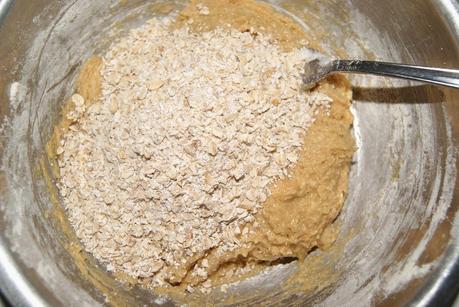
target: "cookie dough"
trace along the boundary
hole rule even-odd
[[[262,268],[284,258],[304,259],[313,248],[326,248],[333,243],[339,230],[334,222],[339,214],[346,197],[350,164],[355,148],[355,144],[351,134],[352,116],[349,110],[352,96],[350,87],[345,77],[335,76],[322,81],[315,90],[319,89],[333,99],[330,114],[320,113],[316,121],[308,130],[299,162],[293,170],[291,178],[277,182],[271,189],[272,193],[257,216],[256,222],[247,226],[251,234],[241,249],[223,254],[212,251],[198,256],[174,272],[171,284],[183,287],[202,284],[205,279],[189,274],[197,263],[207,262],[210,274],[209,278],[217,284],[223,284],[234,279],[234,270],[251,265],[255,268]],[[321,50],[320,43],[314,41],[293,19],[276,11],[267,4],[251,0],[193,1],[179,15],[172,28],[189,27],[193,31],[207,31],[220,27],[234,27],[241,31],[269,33],[286,50],[306,46]],[[84,65],[78,78],[76,91],[88,101],[96,101],[100,93],[100,72],[102,61],[100,57],[95,56]],[[197,8],[197,4],[206,6],[209,10],[209,14],[204,14]],[[55,134],[50,144],[59,139],[60,133]],[[64,123],[55,131],[61,131],[66,128]]]

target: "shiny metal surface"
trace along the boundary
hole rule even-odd
[[[349,73],[354,73],[369,74],[418,81],[457,88],[459,88],[459,70],[440,68],[391,63],[375,61],[355,60],[343,60],[323,61],[316,59],[305,64],[305,68],[303,77],[303,81],[306,85],[310,85],[323,79],[332,73],[340,72]]]
[[[1,0],[0,3],[0,23],[6,15],[12,2],[14,2],[11,0]]]
[[[352,171],[349,194],[340,220],[342,224],[339,242],[345,249],[338,255],[317,251],[339,277],[308,291],[301,291],[293,285],[282,287],[282,283],[296,268],[294,263],[277,267],[268,275],[229,289],[238,304],[345,306],[401,306],[405,305],[434,306],[452,302],[459,286],[459,186],[456,181],[457,164],[456,153],[459,137],[459,92],[452,89],[415,85],[408,82],[356,75],[352,80],[354,91],[355,134],[358,147]],[[114,37],[122,32],[107,34],[107,29],[123,29],[115,26],[123,19],[125,26],[134,26],[152,15],[156,1],[24,0],[8,1],[0,0],[0,117],[7,117],[11,125],[3,126],[0,151],[2,162],[0,174],[0,288],[15,306],[96,306],[111,303],[122,305],[154,305],[162,302],[151,292],[117,282],[89,257],[82,265],[70,254],[71,237],[63,231],[54,214],[52,188],[40,165],[51,169],[50,161],[43,159],[44,148],[53,126],[58,120],[60,107],[71,92],[78,68],[91,54],[101,52]],[[459,4],[452,0],[370,0],[274,1],[282,10],[293,15],[308,28],[324,30],[316,39],[323,41],[332,56],[368,59],[440,67],[459,68]],[[218,293],[213,293],[212,297],[217,304],[229,303]],[[184,1],[168,1],[180,9]]]

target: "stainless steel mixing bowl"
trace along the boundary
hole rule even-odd
[[[217,291],[207,297],[213,303],[344,306],[390,305],[395,306],[410,304],[421,306],[451,301],[459,285],[459,191],[456,182],[456,146],[459,139],[459,91],[399,81],[360,76],[353,78],[354,91],[355,137],[359,146],[352,169],[349,195],[340,218],[341,232],[337,245],[342,247],[341,252],[317,251],[313,253],[332,274],[333,278],[322,278],[321,271],[309,271],[309,279],[318,279],[310,288],[301,290],[295,284],[281,285],[298,268],[295,262],[274,267],[269,272],[229,289],[232,301]],[[138,287],[117,282],[78,248],[59,211],[58,200],[51,174],[52,162],[44,153],[45,145],[58,118],[60,108],[73,89],[75,77],[82,62],[92,54],[103,51],[113,38],[151,16],[163,12],[160,1],[76,0],[0,0],[0,114],[4,123],[1,130],[0,217],[0,288],[14,305],[35,306],[94,306],[103,304],[134,305],[173,304],[168,300]],[[368,58],[425,65],[459,68],[459,4],[453,0],[362,0],[280,1],[272,2],[314,31],[330,52],[355,58]],[[184,5],[183,1],[164,1],[178,9]]]

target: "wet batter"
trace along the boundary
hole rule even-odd
[[[209,264],[210,278],[217,284],[222,284],[236,279],[233,275],[234,269],[251,264],[258,269],[287,257],[302,259],[315,247],[326,248],[333,244],[339,230],[334,222],[339,214],[346,197],[350,165],[355,146],[350,130],[353,118],[349,110],[351,102],[351,90],[347,81],[341,76],[335,76],[321,82],[315,90],[319,89],[333,99],[330,115],[323,113],[319,114],[315,122],[308,130],[299,162],[292,172],[292,178],[278,182],[271,188],[272,194],[256,217],[257,226],[249,225],[253,232],[246,241],[243,248],[223,254],[210,251],[207,255],[200,255],[174,272],[171,283],[182,287],[203,283],[203,279],[189,274],[195,262],[200,262],[205,259]],[[172,27],[176,28],[187,26],[193,31],[207,31],[220,27],[234,27],[241,31],[250,30],[270,34],[286,50],[306,46],[321,50],[320,45],[304,32],[301,26],[289,17],[276,11],[269,5],[251,0],[205,0],[198,2],[209,8],[210,15],[201,15],[196,7],[198,1],[191,1],[190,5],[181,12]],[[96,102],[100,94],[100,72],[102,60],[95,55],[82,68],[78,79],[76,92],[83,96],[88,103]],[[69,124],[64,121],[58,128],[50,143],[50,149]]]

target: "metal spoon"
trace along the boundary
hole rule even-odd
[[[348,60],[338,60],[326,61],[322,59],[315,59],[305,64],[305,72],[303,76],[303,81],[306,86],[312,86],[316,83],[330,74],[336,72],[358,73],[378,75],[413,80],[442,85],[455,88],[459,88],[459,70],[418,66],[392,63],[372,61]]]

